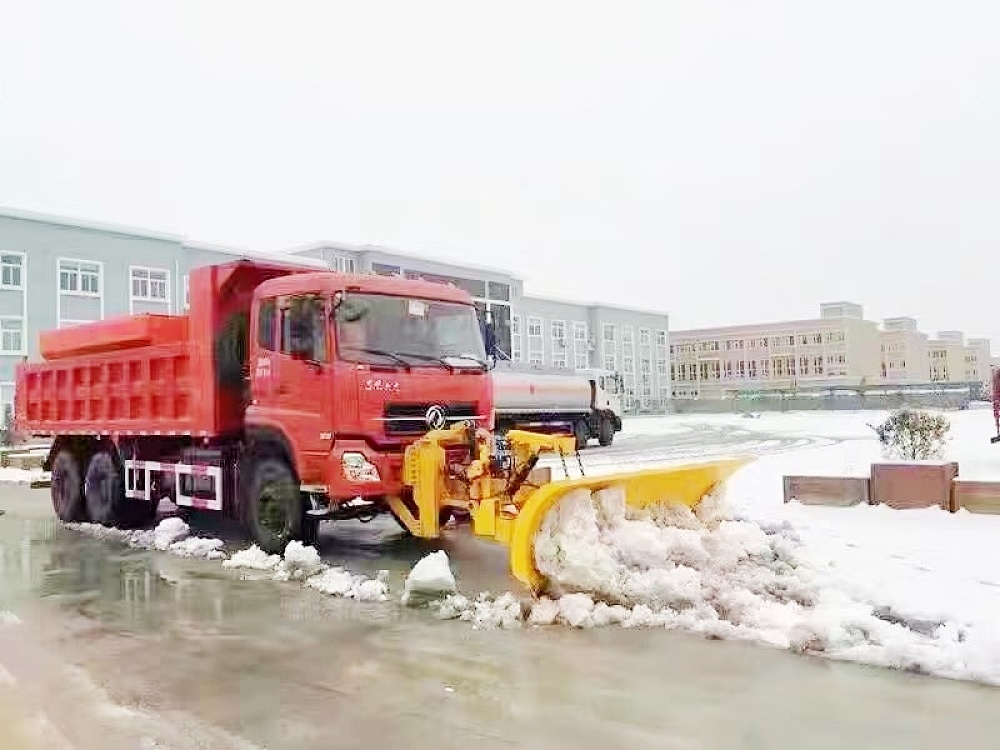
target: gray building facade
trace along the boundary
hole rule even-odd
[[[180,313],[188,307],[188,275],[192,268],[246,257],[349,272],[404,276],[453,283],[471,293],[482,318],[494,322],[500,356],[526,367],[611,370],[620,374],[626,388],[623,400],[628,411],[665,411],[669,405],[668,318],[666,314],[524,295],[523,280],[503,269],[453,263],[376,246],[323,242],[278,253],[266,253],[191,242],[183,237],[62,217],[0,208],[0,410],[12,406],[16,363],[38,357],[38,332],[133,313]]]

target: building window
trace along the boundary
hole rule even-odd
[[[131,275],[131,301],[162,302],[168,302],[169,294],[168,271],[161,269],[138,267],[132,267],[130,271]]]
[[[352,257],[338,256],[334,258],[334,269],[340,273],[347,273],[352,274],[356,272],[356,260]]]
[[[190,278],[189,274],[185,274],[183,281],[183,298],[182,302],[184,311],[190,309]]]
[[[617,370],[617,358],[615,354],[604,354],[604,369],[613,372]]]
[[[553,352],[551,356],[552,364],[554,367],[563,368],[567,368],[567,362],[566,353],[563,351],[556,351],[558,352]]]
[[[633,332],[633,326],[622,326],[622,338],[623,344],[627,345],[631,345],[634,343]]]
[[[6,354],[24,354],[24,319],[19,317],[5,317],[0,320],[0,351]]]
[[[102,270],[100,263],[72,260],[59,260],[59,288],[61,293],[79,296],[88,296],[95,297],[100,295]]]
[[[583,342],[587,341],[587,325],[585,322],[577,321],[573,324],[574,336],[574,341]]]
[[[589,358],[586,352],[577,351],[575,354],[575,369],[580,370],[589,368]]]
[[[495,282],[488,282],[487,290],[489,299],[499,301],[510,301],[510,286],[507,284]]]
[[[616,341],[615,330],[614,325],[605,323],[602,327],[602,336],[604,341],[612,343]]]
[[[542,322],[541,318],[535,317],[528,317],[528,337],[536,337],[540,338],[542,335]]]
[[[561,343],[565,343],[565,322],[561,320],[553,320],[550,324],[550,330],[552,339]]]
[[[627,374],[634,373],[634,361],[632,356],[626,353],[623,357],[623,371]]]
[[[7,289],[23,289],[24,285],[24,270],[25,256],[21,253],[5,253],[0,256],[0,288]]]
[[[649,329],[645,328],[639,328],[639,342],[641,346],[649,346],[651,342],[651,333]]]
[[[656,337],[657,345],[664,348],[667,344],[667,330],[658,330],[656,333]]]
[[[667,360],[663,359],[657,359],[657,371],[659,375],[667,375]]]
[[[528,360],[529,365],[534,366],[539,366],[539,367],[543,364],[542,353],[540,352],[529,351]]]
[[[520,315],[514,314],[511,318],[511,331],[512,335],[516,337],[520,337],[521,333],[520,322]]]

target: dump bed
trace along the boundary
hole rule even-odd
[[[44,362],[22,364],[18,368],[15,398],[16,429],[36,434],[92,434],[212,436],[239,431],[243,424],[248,315],[254,290],[267,279],[312,269],[247,261],[236,262],[193,269],[190,275],[190,312],[186,315],[137,315],[110,319],[40,334],[39,349]]]

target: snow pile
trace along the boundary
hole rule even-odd
[[[306,580],[305,585],[326,594],[364,601],[372,601],[383,602],[389,600],[388,571],[384,570],[379,571],[374,579],[369,579],[361,575],[355,574],[341,567],[332,567]]]
[[[375,578],[354,574],[341,567],[333,568],[322,562],[316,548],[294,540],[288,543],[283,555],[268,554],[255,544],[235,552],[227,558],[223,550],[224,542],[220,539],[191,536],[189,525],[177,516],[164,519],[152,530],[123,530],[92,523],[68,523],[64,526],[102,540],[123,542],[134,548],[162,551],[181,557],[196,557],[222,561],[223,568],[260,571],[268,579],[279,581],[302,581],[309,587],[328,594],[366,601],[385,601],[389,600],[388,571],[379,571]]]
[[[169,517],[164,519],[152,530],[124,530],[88,522],[78,523],[65,523],[66,527],[86,534],[97,539],[123,542],[134,548],[165,551],[176,556],[217,560],[226,557],[223,551],[224,543],[221,539],[190,536],[190,526],[179,517]]]
[[[292,540],[287,544],[283,558],[277,567],[274,577],[278,580],[300,580],[309,578],[325,570],[327,566],[321,561],[318,551],[315,547],[303,545],[300,541]]]
[[[551,581],[553,597],[536,601],[526,621],[533,625],[563,624],[581,628],[615,625],[623,627],[657,627],[688,631],[712,638],[748,640],[779,648],[876,665],[1000,685],[1000,638],[984,622],[915,620],[894,609],[858,596],[856,587],[848,587],[833,565],[808,560],[792,527],[787,522],[761,523],[726,517],[716,501],[697,511],[675,507],[639,511],[626,505],[622,491],[611,489],[592,494],[584,490],[569,495],[548,514],[536,538],[536,565]],[[503,597],[490,604],[449,597],[438,606],[441,615],[504,627],[521,624],[513,618],[483,616],[486,606],[497,607]]]
[[[341,567],[331,567],[321,561],[318,550],[293,539],[286,546],[284,555],[268,554],[254,544],[247,548],[236,552],[223,562],[223,567],[233,569],[247,569],[266,572],[273,581],[303,581],[306,586],[330,595],[366,601],[388,601],[388,571],[379,571],[375,578],[368,578],[351,572]]]
[[[439,550],[424,557],[412,568],[405,581],[401,600],[404,605],[413,606],[429,602],[443,594],[451,594],[456,592],[457,586],[446,551]]]
[[[248,569],[260,571],[275,571],[282,562],[281,556],[268,554],[254,543],[250,547],[236,552],[222,563],[224,568],[237,569]]]
[[[487,592],[482,592],[473,600],[461,594],[451,594],[440,600],[431,603],[431,607],[441,619],[457,619],[471,623],[474,629],[492,629],[501,628],[508,629],[521,627],[524,620],[524,609],[521,603],[512,592],[506,592],[495,598]]]

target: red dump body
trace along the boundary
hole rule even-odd
[[[46,361],[18,366],[15,410],[17,429],[29,433],[58,435],[85,434],[219,436],[242,429],[245,408],[239,389],[222,388],[217,377],[216,350],[218,333],[236,316],[248,316],[254,290],[267,279],[312,271],[307,268],[238,260],[231,263],[194,269],[190,275],[190,313],[185,315],[139,315],[119,317],[65,329],[43,332],[40,336],[40,353]]]

